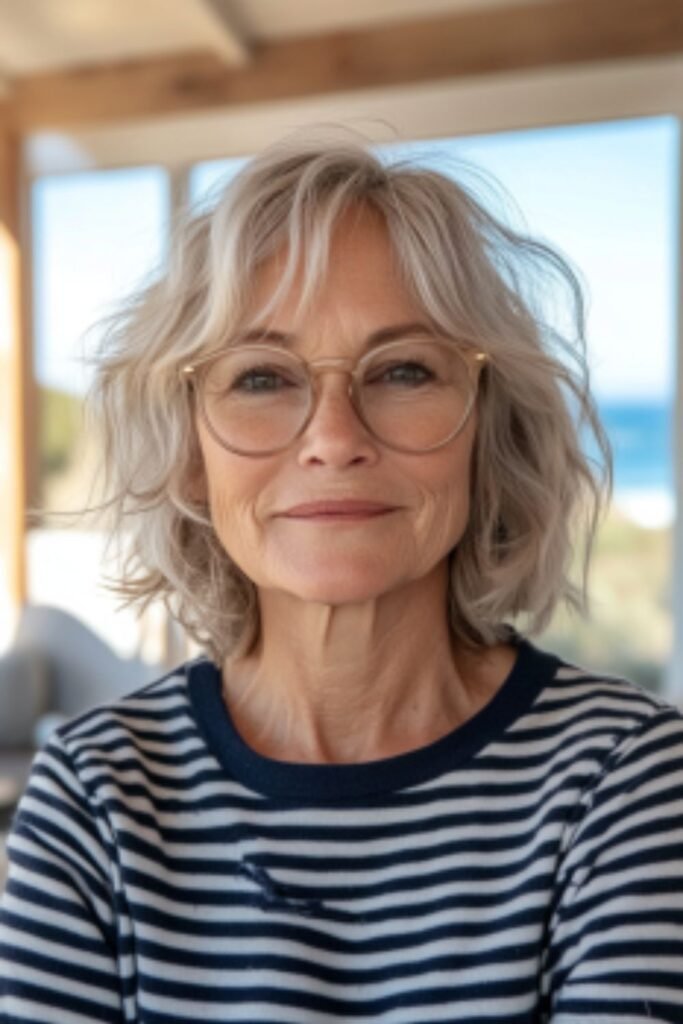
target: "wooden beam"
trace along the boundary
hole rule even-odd
[[[27,598],[27,582],[25,544],[27,474],[26,469],[26,401],[28,370],[26,334],[24,327],[24,291],[22,285],[23,264],[20,242],[21,202],[21,140],[0,108],[0,229],[0,555],[10,602],[17,611]]]
[[[238,25],[231,9],[215,0],[194,0],[198,13],[198,17],[209,24],[214,41],[212,50],[231,67],[242,67],[249,63],[252,57],[251,47],[244,33]]]
[[[251,64],[231,71],[215,54],[195,52],[169,58],[120,63],[28,77],[14,81],[12,109],[17,127],[24,131],[145,118],[220,107],[414,83],[566,65],[660,56],[683,52],[683,2],[679,0],[548,0],[502,8],[468,9],[445,16],[255,45]]]

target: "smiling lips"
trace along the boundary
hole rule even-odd
[[[393,511],[392,507],[372,502],[356,501],[351,500],[331,501],[324,501],[307,503],[296,506],[284,513],[286,517],[301,518],[335,517],[346,518],[356,518],[382,515]]]

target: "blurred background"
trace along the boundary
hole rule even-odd
[[[540,642],[594,668],[629,678],[683,703],[683,460],[683,389],[680,274],[681,116],[683,109],[683,4],[675,0],[295,0],[0,0],[0,809],[22,778],[28,755],[58,721],[150,678],[187,655],[186,644],[160,608],[139,619],[120,608],[103,583],[103,538],[95,526],[60,529],[44,514],[28,515],[28,510],[74,509],[86,502],[99,455],[97,437],[83,426],[82,403],[89,376],[84,358],[97,335],[91,328],[132,287],[163,264],[173,213],[188,201],[201,207],[253,152],[296,127],[314,122],[341,122],[370,136],[379,148],[417,155],[448,173],[470,174],[463,161],[492,173],[513,200],[481,181],[482,198],[519,226],[557,246],[581,275],[588,296],[588,342],[594,389],[616,456],[615,494],[599,538],[591,582],[592,613],[584,622],[560,613]]]

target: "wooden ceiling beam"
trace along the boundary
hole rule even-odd
[[[243,67],[250,62],[252,57],[251,46],[229,9],[215,0],[194,0],[198,13],[198,18],[205,22],[208,22],[214,42],[212,48],[214,53],[224,60],[228,67]]]
[[[471,9],[428,19],[254,45],[251,62],[240,69],[230,69],[214,54],[203,52],[31,76],[15,80],[11,107],[16,127],[22,132],[176,114],[240,104],[272,101],[355,90],[567,65],[669,55],[683,52],[683,0],[546,0],[499,8]]]

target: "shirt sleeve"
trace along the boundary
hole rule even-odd
[[[674,709],[660,709],[611,751],[597,780],[584,795],[577,821],[569,831],[550,926],[548,953],[542,980],[547,1021],[556,1024],[670,1024],[683,1021],[683,719]]]
[[[121,1024],[124,1020],[122,991],[118,967],[119,954],[110,863],[105,824],[96,813],[60,739],[54,736],[34,761],[27,789],[21,800],[8,841],[9,872],[0,908],[0,1023],[5,1024],[83,1024],[94,1021]]]

